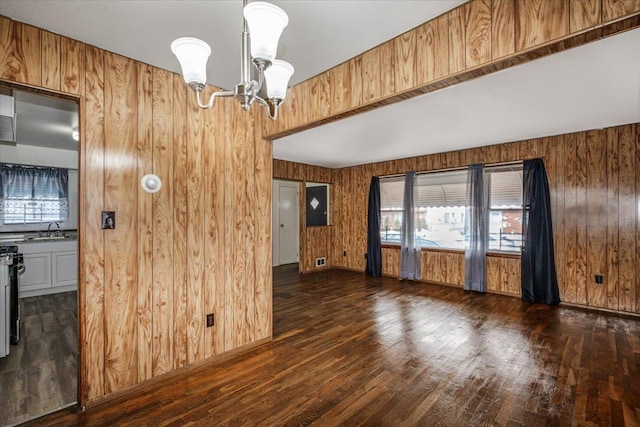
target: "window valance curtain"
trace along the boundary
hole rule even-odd
[[[68,170],[60,168],[0,164],[0,219],[6,224],[30,223],[60,221],[67,218],[69,209],[68,176]]]

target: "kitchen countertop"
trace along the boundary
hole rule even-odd
[[[68,231],[52,232],[47,236],[48,232],[28,232],[20,233],[16,232],[4,233],[0,233],[0,245],[6,246],[7,245],[11,245],[29,243],[35,243],[63,241],[77,240],[77,230],[66,230]]]

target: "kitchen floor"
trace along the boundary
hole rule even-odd
[[[11,346],[10,356],[0,359],[0,426],[15,424],[76,402],[78,341],[77,332],[77,293],[74,291],[20,299],[21,319],[21,338],[19,344]]]

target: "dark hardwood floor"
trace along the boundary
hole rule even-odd
[[[371,279],[359,273],[334,270],[300,276],[293,269],[274,270],[274,341],[179,378],[168,380],[147,391],[129,395],[78,414],[67,411],[38,420],[31,425],[144,426],[231,425],[293,426],[297,425],[440,426],[505,425],[547,426],[560,425],[634,426],[640,423],[640,320],[570,308],[527,304],[515,298],[493,295],[481,295],[447,287],[403,282],[391,278]]]
[[[17,345],[12,345],[9,356],[0,359],[0,426],[11,425],[52,411],[76,402],[77,362],[78,343],[77,338],[77,299],[75,291],[20,299],[21,321],[21,339]]]

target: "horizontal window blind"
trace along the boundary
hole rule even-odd
[[[490,196],[491,194],[490,205],[491,209],[510,208],[522,208],[522,195],[523,175],[522,166],[505,168],[503,167],[487,168],[490,178]]]

